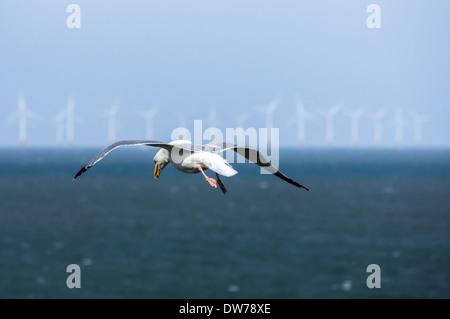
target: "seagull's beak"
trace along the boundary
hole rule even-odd
[[[160,173],[161,171],[158,164],[155,165],[154,174],[154,178],[159,179]]]

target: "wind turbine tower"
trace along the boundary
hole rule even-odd
[[[364,113],[365,112],[363,108],[359,108],[351,112],[347,112],[348,116],[350,116],[351,124],[351,139],[352,147],[358,147],[359,143],[359,121],[361,117]]]
[[[27,116],[28,118],[26,103],[24,98],[22,94],[19,94],[18,99],[18,112],[19,134],[19,145],[22,149],[26,146],[27,124]]]
[[[333,120],[334,116],[338,113],[341,107],[339,105],[335,105],[330,108],[330,109],[326,110],[322,110],[318,112],[323,115],[325,117],[326,131],[325,133],[326,137],[326,143],[327,147],[331,147],[333,143],[334,137]]]
[[[67,146],[69,147],[73,147],[74,139],[74,111],[75,105],[74,98],[70,97],[67,104],[66,109],[66,132]]]
[[[382,143],[382,130],[383,128],[382,121],[387,111],[385,108],[382,108],[377,111],[373,116],[374,124],[374,142],[376,147],[381,147]]]
[[[269,148],[271,148],[271,130],[273,127],[273,118],[274,112],[278,106],[279,104],[279,100],[275,99],[266,107],[264,107],[258,108],[259,111],[265,113],[265,119],[267,131],[268,145]]]
[[[296,115],[297,127],[297,138],[299,147],[303,147],[305,144],[305,140],[306,120],[313,120],[314,118],[312,114],[306,111],[302,101],[299,99],[297,99],[296,103],[297,117]]]
[[[52,121],[56,122],[56,138],[57,146],[60,147],[63,145],[64,137],[64,121],[66,118],[66,113],[64,110],[60,110],[52,119]]]
[[[23,94],[19,91],[18,98],[18,110],[10,116],[9,121],[17,120],[19,128],[19,145],[22,149],[26,146],[27,142],[27,132],[28,118],[33,119],[37,119],[38,117],[36,114],[28,110],[26,104]]]
[[[74,126],[75,122],[78,124],[82,124],[80,117],[76,115],[74,111],[75,107],[75,102],[73,97],[69,97],[67,104],[65,113],[66,121],[66,136],[67,146],[69,147],[73,147],[74,143]]]
[[[413,116],[414,124],[414,133],[415,143],[417,147],[421,147],[422,145],[422,126],[425,121],[426,121],[426,117],[423,116],[415,112],[411,115]]]
[[[401,147],[403,143],[403,129],[405,125],[405,123],[402,110],[401,108],[397,108],[396,110],[395,117],[395,142],[397,147]]]

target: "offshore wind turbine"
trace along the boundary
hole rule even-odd
[[[320,114],[325,117],[326,130],[325,133],[326,139],[326,143],[327,147],[331,147],[333,143],[334,137],[333,120],[334,116],[338,113],[341,108],[340,105],[336,104],[329,109],[327,110],[319,110]]]
[[[66,138],[67,146],[69,147],[73,147],[74,143],[74,126],[75,122],[80,123],[81,123],[80,117],[75,114],[75,102],[73,97],[69,97],[66,107],[65,115],[66,117]]]
[[[361,107],[353,111],[347,111],[346,114],[350,117],[351,123],[351,139],[352,147],[358,147],[359,143],[359,121],[362,115],[364,114],[365,110]]]
[[[376,147],[381,147],[382,141],[382,130],[383,128],[382,121],[387,112],[388,111],[384,108],[380,108],[372,117],[374,121],[374,142]]]
[[[418,147],[422,146],[422,127],[423,123],[428,119],[425,116],[421,115],[416,112],[413,112],[412,115],[414,123],[414,137],[416,146]]]
[[[56,122],[56,138],[57,146],[61,147],[63,145],[64,137],[64,121],[66,118],[66,114],[65,110],[60,110],[56,115],[52,117],[52,121]]]
[[[152,107],[145,111],[138,111],[138,115],[143,118],[144,118],[145,122],[145,138],[148,139],[152,139],[153,137],[153,118],[156,114],[158,110],[158,107]]]
[[[268,146],[270,149],[271,145],[271,130],[273,127],[273,118],[274,112],[278,106],[279,104],[279,99],[274,99],[269,105],[265,107],[261,107],[257,108],[259,111],[265,113],[265,121],[267,130]]]
[[[19,132],[19,144],[22,148],[26,146],[27,120],[27,109],[25,100],[22,94],[19,94],[18,99],[18,112]]]
[[[397,108],[395,114],[395,142],[397,147],[401,147],[403,143],[403,129],[405,125],[405,122],[402,110],[401,108]]]
[[[27,109],[25,98],[21,92],[19,92],[18,97],[18,110],[9,117],[9,121],[18,120],[19,132],[19,146],[22,148],[26,147],[28,118],[33,119],[37,119],[38,117],[36,114]]]
[[[298,98],[297,97],[296,104],[296,110],[297,134],[297,138],[299,147],[303,147],[305,143],[305,140],[306,120],[313,120],[314,118],[315,117],[311,113],[306,111],[303,102]]]
[[[68,147],[72,147],[74,142],[74,113],[75,103],[73,97],[69,97],[68,102],[66,108],[66,133],[67,145]]]
[[[116,102],[110,107],[110,109],[102,115],[105,117],[107,117],[108,121],[108,140],[110,144],[114,143],[116,140],[116,116],[119,108],[119,104],[120,103]]]

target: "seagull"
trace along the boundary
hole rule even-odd
[[[123,146],[133,146],[142,145],[162,148],[155,155],[153,159],[155,164],[154,177],[158,179],[163,169],[170,163],[177,169],[185,173],[201,173],[209,184],[214,188],[220,187],[221,191],[226,194],[227,190],[224,185],[219,176],[231,177],[238,173],[219,153],[221,153],[227,150],[232,150],[278,177],[287,182],[297,187],[310,191],[308,188],[294,181],[282,173],[268,162],[260,153],[258,150],[225,142],[214,142],[204,145],[196,145],[187,140],[176,140],[166,143],[150,140],[123,140],[112,144],[101,151],[96,155],[84,166],[80,169],[74,177],[75,179],[101,160],[109,153],[116,148]],[[208,169],[215,172],[217,180],[206,175],[204,171]]]

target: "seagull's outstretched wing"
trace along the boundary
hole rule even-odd
[[[122,140],[124,141],[119,141],[112,144],[104,149],[96,155],[83,167],[80,170],[74,177],[74,180],[86,171],[91,167],[101,160],[110,152],[114,149],[121,146],[131,146],[142,145],[159,147],[167,149],[170,152],[174,146],[169,144],[156,141],[148,140]]]
[[[203,146],[205,151],[216,152],[216,153],[231,149],[237,153],[244,157],[250,161],[262,167],[271,173],[285,181],[297,187],[302,188],[308,191],[310,189],[294,181],[282,173],[268,162],[260,153],[258,150],[246,147],[239,146],[232,143],[222,142],[212,142]]]

